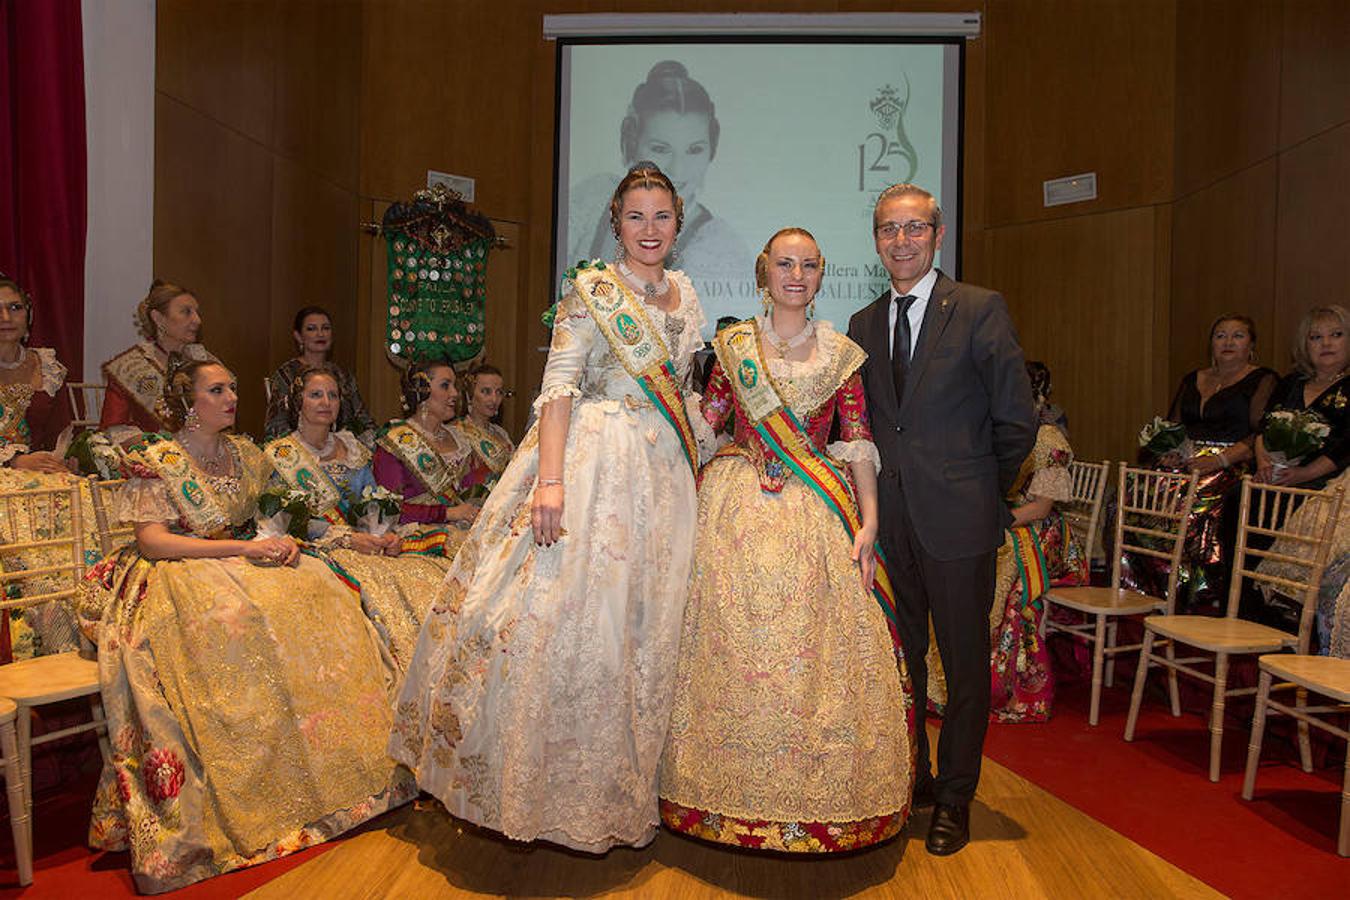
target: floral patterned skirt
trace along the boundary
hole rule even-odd
[[[661,772],[662,820],[667,827],[702,839],[756,849],[816,853],[857,849],[893,836],[907,821],[913,777],[912,713],[907,675],[898,667],[884,616],[875,599],[863,589],[847,536],[835,514],[801,481],[790,477],[780,494],[762,492],[757,472],[745,458],[721,457],[705,468],[700,489],[694,582],[684,621],[674,707]]]
[[[141,892],[160,892],[268,860],[326,840],[410,799],[416,788],[384,753],[396,673],[357,597],[318,560],[304,556],[297,568],[261,568],[237,558],[148,562],[132,546],[98,564],[86,578],[79,609],[83,626],[98,643],[101,687],[113,754],[105,765],[91,819],[90,844],[100,849],[130,850],[133,876]]]
[[[397,557],[364,554],[352,549],[337,549],[330,552],[334,562],[359,585],[362,607],[386,646],[399,673],[405,672],[414,650],[422,622],[438,590],[453,557],[415,553],[405,553]]]

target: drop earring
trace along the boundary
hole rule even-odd
[[[814,296],[809,302],[807,308],[807,315],[808,319],[813,319],[815,315],[815,301]]]
[[[200,427],[200,418],[194,406],[188,408],[183,423],[185,429],[190,432],[196,432]]]
[[[763,313],[766,317],[771,315],[774,303],[771,295],[767,287],[761,289],[761,300]]]
[[[627,255],[626,250],[621,240],[616,237],[615,243],[614,260],[617,262],[623,262],[626,258]]]

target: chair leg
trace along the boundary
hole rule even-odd
[[[97,693],[90,696],[91,713],[94,722],[99,723],[96,733],[104,765],[111,761],[112,755],[104,709],[101,700],[101,693]]]
[[[1174,664],[1175,658],[1175,641],[1168,640],[1164,651],[1169,662],[1168,671],[1168,684],[1170,708],[1173,717],[1181,717],[1181,710],[1177,671]]]
[[[1146,627],[1136,672],[1124,737],[1127,742],[1133,740],[1137,721],[1138,714],[1142,699],[1154,638],[1152,631]]]
[[[1297,725],[1300,760],[1303,770],[1307,773],[1312,773],[1313,769],[1309,726],[1306,721],[1299,719]],[[1295,708],[1304,710],[1308,704],[1308,692],[1306,688],[1300,686],[1296,690]]]
[[[1092,643],[1093,647],[1089,725],[1094,726],[1098,724],[1106,634],[1105,627],[1105,616],[1097,613]]]
[[[32,709],[22,705],[18,707],[16,718],[16,731],[19,774],[22,791],[22,810],[25,846],[31,849],[33,842],[31,763],[31,745]]]
[[[8,802],[19,882],[22,887],[31,884],[33,879],[32,866],[32,848],[24,797],[23,781],[21,777],[16,724],[11,722],[0,727],[0,751],[3,755]]]
[[[1106,655],[1106,664],[1104,678],[1104,686],[1109,687],[1114,687],[1115,659],[1115,654]],[[1113,618],[1107,626],[1107,648],[1114,648],[1117,643],[1117,628],[1118,622]]]
[[[1262,669],[1260,675],[1254,718],[1250,739],[1242,792],[1243,800],[1252,800],[1262,746],[1267,714],[1267,704],[1272,682],[1272,672]]]
[[[1350,748],[1347,748],[1340,815],[1338,843],[1338,854],[1343,857],[1350,857]]]
[[[1220,758],[1224,724],[1224,711],[1226,695],[1226,680],[1229,662],[1228,654],[1221,652],[1216,655],[1214,693],[1211,713],[1210,726],[1211,739],[1210,748],[1209,781],[1218,783],[1220,776]]]

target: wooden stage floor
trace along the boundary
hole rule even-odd
[[[379,820],[377,828],[358,835],[248,894],[248,898],[429,898],[593,896],[675,900],[736,896],[813,899],[835,897],[953,898],[1218,897],[1218,893],[1152,853],[986,758],[979,794],[972,808],[972,844],[953,857],[935,858],[922,847],[930,812],[919,812],[896,841],[841,858],[786,858],[710,846],[663,831],[643,850],[619,849],[599,859],[548,847],[513,844],[478,832],[452,819],[434,801],[406,807]],[[1103,785],[1103,790],[1128,789],[1128,785]]]

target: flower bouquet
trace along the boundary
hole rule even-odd
[[[357,500],[351,504],[350,509],[354,520],[353,525],[359,530],[378,537],[386,533],[398,523],[400,509],[400,497],[382,486],[367,485]]]
[[[300,541],[307,539],[310,514],[306,494],[290,488],[273,486],[260,493],[257,508],[257,535],[258,539],[281,537],[288,534]]]
[[[122,456],[119,450],[109,439],[105,433],[87,429],[80,432],[70,444],[65,453],[65,458],[75,460],[80,475],[97,475],[100,479],[109,480],[119,478],[122,462]]]
[[[1294,410],[1278,408],[1265,415],[1262,431],[1262,442],[1276,472],[1300,464],[1303,460],[1321,449],[1331,430],[1325,419],[1315,411],[1306,409]]]
[[[1152,421],[1146,424],[1138,434],[1138,444],[1147,453],[1158,459],[1171,455],[1179,457],[1181,464],[1189,461],[1194,455],[1194,445],[1187,435],[1183,426],[1177,423],[1155,416]]]

